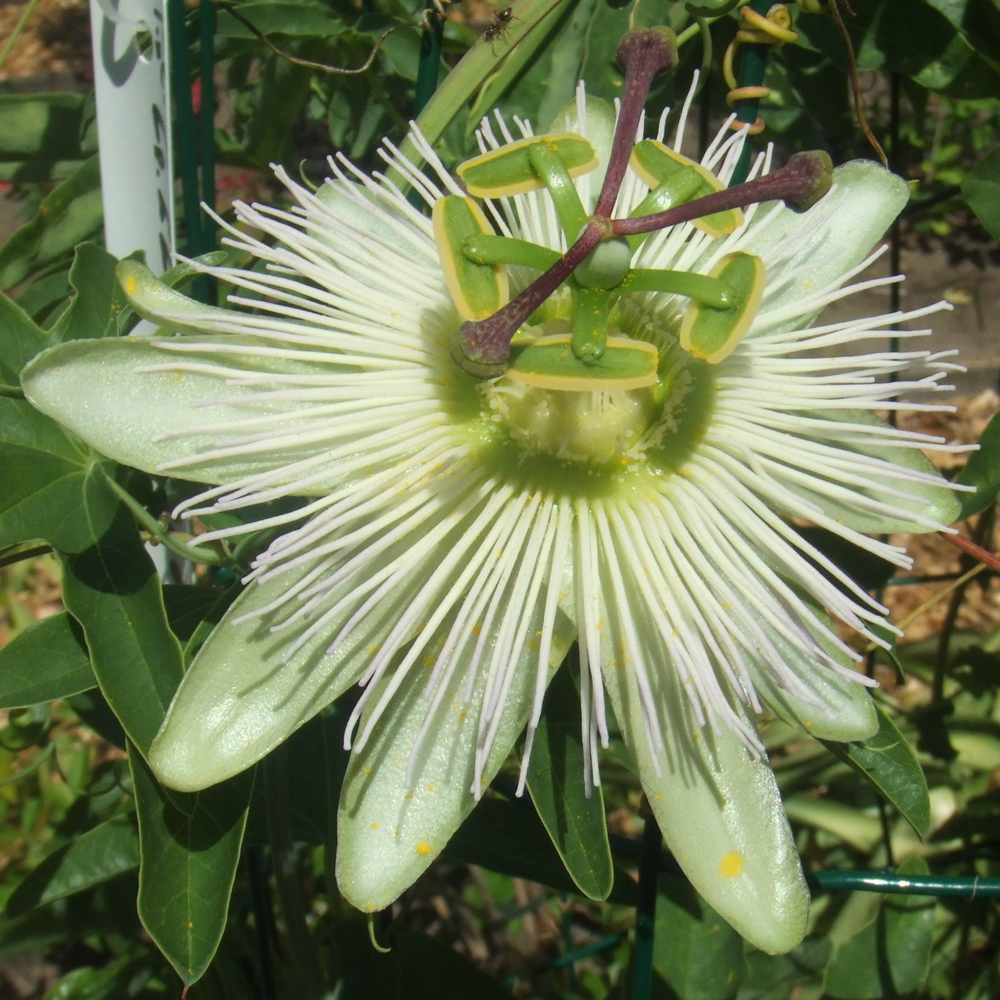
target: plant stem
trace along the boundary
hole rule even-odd
[[[104,476],[109,486],[125,504],[139,523],[149,534],[170,551],[184,559],[198,563],[215,566],[229,566],[233,563],[229,557],[215,550],[183,542],[137,501],[105,471]]]
[[[0,568],[36,558],[53,552],[53,549],[47,544],[0,555]]]
[[[23,30],[27,22],[40,0],[30,0],[27,6],[18,20],[12,32],[0,50],[0,67],[1,69],[20,34]]]

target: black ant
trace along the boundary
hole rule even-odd
[[[511,7],[506,7],[498,11],[494,12],[492,21],[487,26],[483,34],[484,39],[490,43],[494,42],[508,31],[513,17],[513,12]]]

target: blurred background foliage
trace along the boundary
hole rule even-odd
[[[514,800],[510,773],[503,773],[437,865],[372,927],[341,901],[332,874],[336,804],[345,761],[337,748],[348,705],[338,703],[312,721],[261,766],[256,782],[215,797],[166,796],[134,758],[130,767],[115,694],[96,685],[100,657],[147,638],[129,615],[152,608],[189,658],[236,593],[238,575],[264,538],[183,567],[158,604],[158,583],[134,528],[176,553],[189,550],[164,519],[183,486],[117,467],[23,424],[19,399],[0,394],[0,914],[0,996],[92,1000],[178,996],[232,1000],[479,997],[660,998],[667,1000],[871,1000],[906,997],[984,1000],[1000,995],[1000,915],[995,897],[886,895],[844,889],[815,875],[810,935],[793,954],[777,958],[754,952],[706,906],[643,833],[644,810],[620,739],[605,756],[602,777],[614,868],[595,880],[605,842],[569,841],[554,811],[594,810],[571,788],[563,801]],[[877,738],[845,751],[801,739],[774,720],[763,730],[806,868],[818,872],[898,867],[900,873],[992,878],[1000,876],[1000,609],[995,570],[935,539],[918,542],[915,576],[901,580],[863,554],[837,551],[839,562],[887,600],[909,629],[891,655],[871,657],[884,724]],[[1000,8],[994,0],[855,0],[854,7],[802,0],[790,8],[798,41],[770,54],[761,115],[779,154],[824,147],[838,161],[874,155],[862,119],[914,191],[898,236],[913,247],[940,240],[990,266],[999,233]],[[198,122],[213,119],[217,205],[224,216],[234,197],[280,199],[269,163],[319,182],[328,155],[341,150],[365,170],[378,169],[381,137],[400,142],[416,109],[420,58],[428,43],[419,8],[404,0],[260,0],[213,4],[177,4],[179,39],[189,53],[191,114],[176,116],[194,149]],[[115,289],[113,261],[100,246],[102,217],[93,99],[86,86],[85,18],[68,14],[81,71],[56,93],[24,88],[11,70],[25,39],[42,37],[34,62],[61,43],[58,12],[34,2],[0,10],[11,33],[0,45],[0,181],[22,218],[0,247],[1,383],[9,388],[36,347],[53,340],[118,335],[133,321]],[[437,143],[449,166],[474,150],[474,125],[496,104],[545,128],[583,77],[592,93],[612,99],[622,87],[613,52],[633,9],[602,0],[563,0],[527,37],[508,47],[498,28],[499,5],[464,0],[428,22],[441,31],[439,74],[443,79],[473,45],[490,46],[497,65]],[[738,9],[720,0],[686,4],[643,0],[633,12],[638,24],[668,23],[683,40],[680,72],[652,89],[649,112],[681,103],[695,69],[703,71],[689,141],[703,148],[728,113],[721,58],[738,30]],[[921,428],[984,446],[967,467],[943,470],[980,486],[962,530],[991,552],[1000,468],[1000,432],[993,395]],[[98,540],[132,556],[140,579],[126,607],[74,557]],[[220,825],[231,833],[207,845],[199,882],[175,852],[179,829],[193,845]],[[636,918],[639,871],[656,885],[655,923]],[[552,708],[549,724],[574,727],[576,691],[570,682]],[[149,668],[125,660],[114,665],[124,683],[137,683]],[[152,885],[137,874],[144,858],[162,874]],[[214,250],[206,229],[188,252]],[[362,66],[391,27],[364,73],[328,71]],[[242,851],[238,832],[248,795],[250,806]],[[187,934],[184,918],[194,915],[204,935]],[[183,284],[191,275],[179,267],[167,280]]]

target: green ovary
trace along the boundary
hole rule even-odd
[[[516,464],[527,479],[575,479],[574,468],[583,474],[591,488],[599,488],[598,481],[609,475],[614,479],[627,470],[663,474],[679,469],[703,435],[714,407],[715,391],[711,368],[680,349],[672,328],[651,326],[649,314],[641,317],[631,309],[617,309],[615,334],[655,342],[660,354],[658,383],[648,388],[626,391],[560,391],[526,385],[504,377],[480,387],[485,399],[480,423],[487,452],[509,470]],[[529,331],[537,337],[553,331],[552,324],[541,324]]]
[[[502,378],[488,390],[490,408],[505,432],[529,452],[549,455],[561,460],[602,464],[624,462],[657,417],[658,408],[655,398],[656,387],[628,392],[561,392],[525,386]]]

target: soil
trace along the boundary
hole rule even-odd
[[[93,80],[89,8],[86,0],[39,0],[25,28],[16,40],[6,60],[0,69],[0,81],[19,80],[68,74],[85,81]],[[27,6],[20,0],[0,0],[0,44],[10,37]]]

